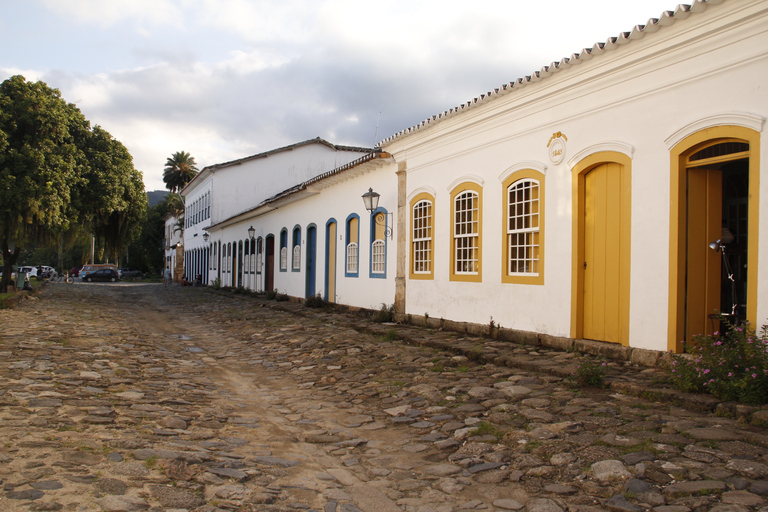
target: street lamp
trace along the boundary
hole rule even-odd
[[[385,227],[385,236],[392,239],[393,233],[392,225],[393,213],[387,213],[386,218],[384,212],[379,212],[374,217],[375,224]],[[378,206],[380,195],[369,187],[369,191],[362,195],[362,197],[366,209],[373,215]]]
[[[369,212],[372,212],[379,207],[378,206],[380,195],[372,190],[369,186],[369,191],[365,193],[362,197],[366,208]]]
[[[250,226],[248,230],[247,229],[249,239],[253,240],[255,236],[255,229],[252,227],[254,226]]]
[[[209,233],[208,232],[204,232],[203,237],[204,242],[207,243],[209,241],[210,237]]]

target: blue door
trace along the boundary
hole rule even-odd
[[[307,230],[307,238],[306,242],[307,246],[306,255],[306,298],[313,297],[316,293],[316,288],[315,284],[316,278],[316,229],[315,225],[310,225]]]

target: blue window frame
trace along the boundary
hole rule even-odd
[[[385,279],[387,271],[387,235],[386,237],[388,219],[387,210],[380,207],[373,211],[370,217],[370,246],[369,277],[372,278]]]
[[[291,259],[291,268],[292,272],[301,272],[301,230],[300,226],[296,225],[293,230],[292,242]]]
[[[287,272],[288,264],[288,259],[287,236],[287,229],[283,228],[280,233],[280,243],[279,266],[279,272]]]
[[[352,214],[347,217],[345,225],[345,277],[359,277],[360,260],[359,239],[359,216],[356,214]]]

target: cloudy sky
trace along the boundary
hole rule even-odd
[[[436,0],[390,0],[384,3],[359,0],[0,0],[0,81],[17,73],[59,89],[67,101],[76,103],[91,123],[100,125],[128,147],[149,191],[164,188],[161,175],[166,158],[176,151],[188,151],[196,158],[199,168],[320,136],[334,143],[368,147],[393,134],[582,49],[675,8],[675,0],[488,0],[478,1]]]

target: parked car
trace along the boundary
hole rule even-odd
[[[103,281],[114,282],[118,281],[120,277],[118,273],[115,269],[109,268],[102,268],[94,271],[86,275],[81,278],[82,280],[87,282],[98,281]]]
[[[80,266],[76,266],[78,267],[73,267],[69,272],[70,277],[78,277],[79,275],[80,270],[84,267]]]
[[[39,269],[33,266],[22,266],[18,267],[17,272],[25,273],[30,278],[39,276],[38,270]]]
[[[82,278],[95,271],[101,269],[114,269],[117,273],[117,266],[114,264],[86,264],[80,269],[79,276]]]
[[[119,270],[121,278],[122,279],[129,278],[142,277],[143,273],[140,271],[135,269],[127,268],[121,268]]]

